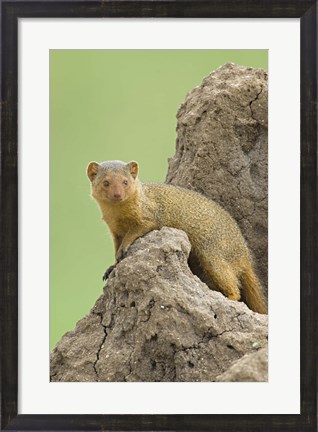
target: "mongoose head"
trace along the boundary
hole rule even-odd
[[[87,166],[87,175],[91,182],[91,188],[92,196],[98,201],[102,201],[114,204],[124,203],[129,197],[132,197],[138,188],[138,181],[137,177],[138,171],[138,163],[134,161],[127,163],[119,161],[107,161],[102,163],[92,162]]]

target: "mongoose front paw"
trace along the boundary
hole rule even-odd
[[[121,250],[120,250],[116,257],[116,262],[118,263],[122,260],[127,256],[127,251]]]
[[[104,280],[102,281],[106,281],[113,270],[116,266],[117,265],[111,265],[105,272],[102,279]]]

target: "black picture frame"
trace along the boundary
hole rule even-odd
[[[1,223],[0,289],[0,359],[0,396],[1,400],[0,415],[1,430],[24,431],[73,431],[77,430],[90,431],[219,431],[254,431],[291,431],[306,432],[317,430],[316,402],[317,388],[316,326],[317,310],[317,115],[317,2],[312,0],[164,0],[140,0],[136,1],[122,0],[99,1],[79,0],[72,1],[0,0],[1,11],[1,197],[0,219]],[[18,19],[23,17],[42,18],[128,17],[221,18],[300,18],[301,30],[301,229],[301,414],[295,415],[120,415],[18,415],[18,162],[18,82],[17,27]],[[288,307],[288,302],[281,307]]]

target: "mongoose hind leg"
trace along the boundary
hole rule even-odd
[[[218,290],[230,300],[238,301],[241,299],[240,284],[238,278],[233,270],[229,264],[225,262],[222,258],[218,257],[216,259],[209,261],[205,259],[203,264],[205,271],[211,279],[216,286]]]
[[[202,264],[200,260],[192,250],[191,249],[190,255],[188,260],[188,264],[192,273],[198,277],[203,282],[208,285],[210,289],[214,290],[218,289],[217,288],[213,283],[210,276],[205,272],[202,266]]]

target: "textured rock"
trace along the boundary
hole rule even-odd
[[[221,293],[211,290],[190,272],[187,262],[190,250],[190,244],[185,232],[169,228],[164,228],[159,231],[154,231],[139,239],[132,245],[127,256],[112,273],[103,293],[87,316],[77,323],[75,330],[65,334],[51,353],[51,381],[213,381],[245,354],[255,351],[255,344],[267,338],[267,316],[254,313],[243,303],[228,300]]]
[[[178,113],[176,155],[169,160],[169,168],[166,182],[198,191],[222,205],[237,221],[254,255],[257,272],[266,290],[267,284],[267,175],[268,165],[267,142],[267,73],[260,69],[248,68],[232,64],[226,64],[204,78],[203,83],[188,94]]]
[[[265,347],[256,352],[244,355],[241,359],[237,360],[229,369],[218,377],[217,377],[216,381],[229,382],[268,382],[268,352],[267,347]]]

